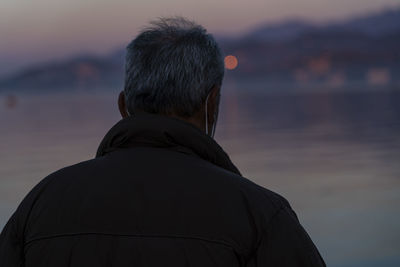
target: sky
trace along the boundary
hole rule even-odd
[[[141,0],[18,0],[0,0],[0,77],[28,65],[53,60],[59,60],[74,55],[85,53],[94,53],[103,54],[125,46],[149,20],[162,16],[180,15],[192,19],[206,27],[209,32],[220,34],[240,34],[253,27],[264,23],[281,21],[290,18],[303,18],[317,22],[336,20],[370,12],[377,11],[396,6],[400,6],[400,0],[246,0]]]

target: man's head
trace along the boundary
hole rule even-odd
[[[181,118],[192,123],[201,129],[211,128],[216,120],[218,110],[220,89],[224,74],[224,64],[221,52],[215,40],[203,27],[180,17],[175,18],[164,18],[151,22],[151,26],[143,30],[127,47],[125,71],[125,84],[124,93],[121,93],[119,103],[121,113],[123,117],[138,111],[143,111]]]

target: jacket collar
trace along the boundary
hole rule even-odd
[[[241,175],[238,169],[234,165],[224,150],[218,145],[216,141],[191,124],[182,120],[162,115],[141,112],[121,120],[109,130],[101,142],[97,151],[96,157],[100,157],[106,154],[121,148],[126,148],[140,146],[162,147],[181,152],[195,155],[216,165],[234,173]]]

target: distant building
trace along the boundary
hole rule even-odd
[[[387,68],[372,68],[368,70],[366,74],[366,79],[369,85],[386,85],[390,83],[391,79],[391,74],[389,69]]]

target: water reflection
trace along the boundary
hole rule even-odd
[[[14,95],[7,95],[6,94],[4,103],[6,108],[8,109],[12,109],[16,107],[18,102],[17,99],[18,98]]]
[[[289,200],[330,266],[397,266],[400,262],[400,216],[398,212],[400,201],[400,165],[400,134],[400,91],[294,93],[290,94],[264,93],[260,90],[251,90],[251,86],[227,83],[224,88],[216,139],[226,150],[245,176],[266,187],[281,193]],[[42,178],[53,171],[76,162],[92,158],[103,135],[119,118],[116,103],[117,92],[92,94],[86,93],[42,95],[37,96],[21,95],[17,97],[1,96],[8,104],[0,106],[0,138],[0,229],[7,219],[25,194]]]

